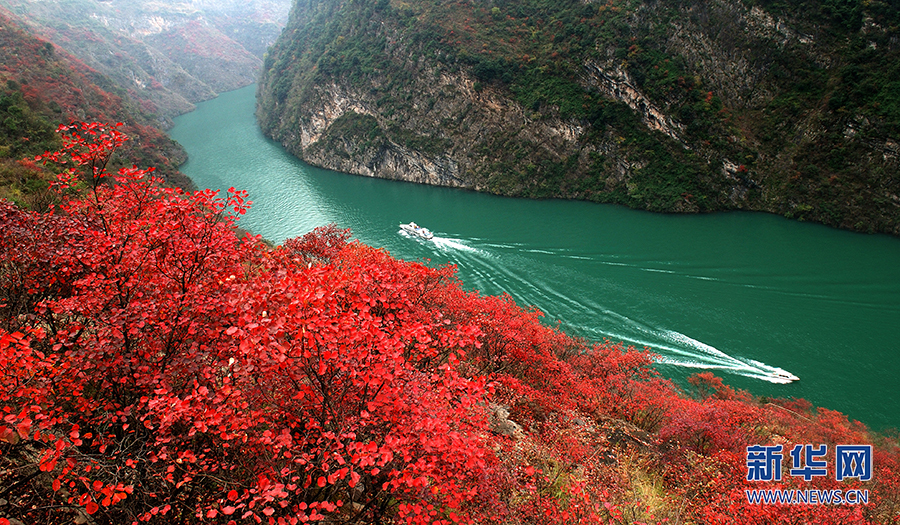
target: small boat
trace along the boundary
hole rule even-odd
[[[795,375],[780,368],[775,368],[771,374],[776,377],[784,380],[787,382],[799,381],[799,377]]]
[[[400,224],[401,230],[406,232],[410,234],[427,240],[431,240],[434,236],[432,232],[426,228],[419,226],[416,223],[412,222],[408,224]]]

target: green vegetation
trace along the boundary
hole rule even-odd
[[[44,113],[35,110],[26,102],[19,83],[10,79],[0,89],[0,199],[7,199],[23,207],[41,210],[45,209],[51,200],[45,176],[39,168],[32,163],[19,161],[57,148],[60,143],[55,133],[55,127],[50,121],[48,117],[60,112],[59,105],[55,104],[40,108]]]
[[[13,80],[8,80],[5,86],[0,87],[0,158],[8,158],[17,159],[42,153],[57,146],[59,142],[54,133],[55,127],[48,119],[49,114],[58,114],[61,110],[58,104],[48,104],[44,110],[47,114],[43,114],[31,108],[26,101],[18,83]]]
[[[269,53],[259,91],[260,121],[266,132],[283,141],[336,93],[369,107],[386,143],[412,147],[427,155],[452,157],[465,167],[468,184],[501,194],[531,197],[564,197],[616,203],[656,211],[707,211],[733,208],[763,210],[851,229],[900,234],[900,181],[891,175],[900,167],[900,57],[897,45],[900,10],[886,2],[772,0],[710,5],[692,0],[668,3],[627,0],[585,4],[575,0],[498,0],[482,5],[432,0],[338,2],[319,0],[300,3],[283,35]],[[578,131],[566,140],[553,138],[561,127]],[[409,136],[429,137],[422,145],[408,140]]]
[[[114,161],[114,169],[124,166],[152,164],[159,167],[156,174],[176,185],[192,188],[192,183],[175,168],[186,159],[184,151],[156,127],[158,121],[133,101],[125,90],[103,75],[92,70],[63,52],[57,52],[53,44],[36,38],[20,28],[13,20],[0,15],[0,198],[10,200],[22,206],[43,210],[52,201],[47,189],[48,172],[31,160],[36,156],[59,148],[61,143],[56,131],[59,125],[86,118],[109,122],[125,122],[130,133],[137,139],[124,148],[121,157]]]
[[[9,9],[27,27],[129,91],[133,99],[141,101],[147,113],[154,113],[171,125],[171,118],[193,109],[193,103],[212,98],[218,93],[243,87],[255,81],[266,49],[278,36],[289,8],[290,0],[253,0],[246,2],[202,2],[189,4],[178,0],[144,1],[62,0],[51,2],[33,2],[26,0],[0,0],[0,8]]]
[[[329,129],[328,135],[317,143],[315,147],[320,148],[326,148],[346,158],[350,158],[351,153],[358,153],[354,148],[348,151],[343,144],[352,143],[358,145],[358,151],[367,151],[380,148],[385,142],[384,134],[374,117],[348,112],[339,118]]]

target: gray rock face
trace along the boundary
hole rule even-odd
[[[875,21],[867,17],[855,36],[871,39],[869,55],[852,58],[839,37],[821,28],[820,19],[764,8],[746,0],[635,2],[610,14],[591,2],[579,9],[580,25],[566,23],[574,14],[542,13],[549,26],[521,14],[478,15],[479,8],[445,3],[306,0],[297,2],[284,32],[266,57],[258,92],[258,115],[262,130],[302,159],[319,166],[355,174],[470,189],[519,197],[583,199],[663,212],[698,212],[733,209],[766,211],[840,227],[900,234],[900,178],[892,176],[900,167],[896,137],[889,134],[900,122],[886,122],[875,101],[853,113],[842,107],[842,72],[852,60],[889,60],[900,47]],[[535,58],[539,42],[548,49],[565,39],[560,51]],[[567,40],[566,32],[593,36]],[[418,28],[431,15],[429,33]]]
[[[522,427],[515,422],[509,419],[509,412],[508,407],[491,403],[488,407],[489,411],[489,429],[493,432],[497,434],[510,437],[513,439],[520,439],[525,436]]]

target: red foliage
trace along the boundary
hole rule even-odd
[[[154,126],[155,122],[152,105],[141,104],[147,114],[143,115],[136,107],[119,96],[103,89],[97,85],[97,72],[82,62],[67,54],[63,49],[23,31],[15,22],[13,16],[7,11],[0,9],[0,70],[4,70],[3,81],[12,80],[16,82],[28,104],[55,125],[82,119],[101,121],[125,121],[129,123],[122,129],[137,140],[125,148],[129,159],[145,159],[162,169],[167,167],[167,157],[180,155],[179,147]],[[87,37],[96,38],[91,32],[86,32]],[[141,126],[136,120],[146,123]]]
[[[224,199],[209,191],[189,195],[159,186],[144,170],[120,170],[116,186],[95,185],[90,198],[70,201],[55,215],[27,213],[4,203],[0,208],[3,261],[16,272],[5,272],[2,399],[7,408],[5,438],[41,450],[40,470],[54,475],[54,491],[46,500],[78,505],[113,522],[186,520],[188,516],[305,520],[332,513],[367,522],[388,511],[413,524],[467,513],[490,459],[482,443],[484,421],[474,408],[485,393],[485,380],[460,376],[457,353],[474,343],[474,329],[415,318],[413,298],[392,285],[394,269],[411,281],[431,271],[422,266],[378,264],[377,253],[359,245],[345,246],[353,267],[298,265],[294,249],[266,250],[256,238],[236,239],[231,224],[244,209],[244,194],[232,191]],[[86,167],[94,180],[106,176],[104,165],[122,138],[112,127],[88,125],[67,129],[66,150],[44,156]],[[133,515],[121,515],[115,503],[139,498],[126,507]],[[72,185],[72,170],[60,175],[60,187]],[[30,514],[30,521],[46,522],[46,516]]]
[[[716,376],[711,372],[703,372],[692,375],[688,379],[688,383],[697,389],[697,393],[702,400],[711,397],[724,400],[732,400],[739,399],[745,401],[749,400],[747,395],[737,392],[730,387],[724,384],[722,379]]]
[[[0,470],[5,480],[0,520],[45,523],[68,521],[77,509],[98,523],[291,523],[320,520],[345,523],[633,523],[666,519],[707,523],[885,523],[898,519],[898,451],[891,443],[876,447],[873,482],[813,480],[814,488],[865,488],[872,493],[870,506],[761,505],[748,503],[744,447],[760,443],[871,444],[869,432],[835,412],[782,401],[760,404],[706,372],[690,379],[702,399],[687,398],[650,368],[651,355],[608,342],[592,346],[539,323],[539,311],[519,309],[509,297],[484,297],[462,289],[452,267],[432,268],[391,258],[387,253],[349,240],[349,232],[330,225],[273,249],[254,237],[237,238],[233,222],[249,205],[243,191],[186,193],[160,186],[148,170],[124,169],[111,178],[104,167],[125,138],[114,125],[82,124],[64,127],[65,149],[42,157],[73,168],[59,175],[57,190],[77,184],[76,175],[95,181],[86,197],[71,199],[51,213],[30,213],[0,202]],[[631,464],[661,482],[668,502],[650,510],[633,487]],[[511,437],[488,424],[492,407],[509,406]],[[772,487],[804,487],[803,481],[788,479]]]
[[[350,237],[350,231],[346,229],[342,230],[333,224],[317,228],[298,239],[288,239],[283,245],[285,249],[292,251],[297,255],[308,262],[330,262],[345,248]]]

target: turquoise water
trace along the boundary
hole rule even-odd
[[[191,158],[181,169],[201,187],[220,189],[232,186],[247,190],[255,204],[240,225],[277,243],[331,222],[350,229],[361,242],[385,248],[398,258],[456,264],[465,286],[490,294],[509,293],[522,305],[534,305],[569,333],[595,340],[609,339],[649,348],[659,354],[662,374],[677,379],[708,368],[732,385],[760,395],[807,398],[817,405],[839,410],[876,428],[900,427],[900,399],[896,379],[900,373],[900,239],[846,232],[757,213],[727,213],[689,216],[652,214],[614,206],[554,200],[536,201],[496,197],[472,192],[359,177],[315,168],[298,160],[261,134],[254,120],[254,90],[251,86],[198,105],[198,110],[178,118],[171,135],[186,148]],[[398,223],[414,221],[433,230],[437,237],[430,242],[400,234]],[[783,383],[792,374],[801,380]]]

